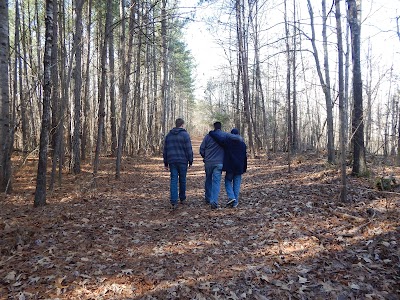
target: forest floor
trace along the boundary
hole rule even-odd
[[[169,173],[164,171],[161,157],[124,158],[123,162],[122,179],[114,180],[114,158],[101,158],[99,176],[94,189],[90,166],[83,166],[83,172],[76,176],[66,174],[61,187],[48,194],[47,205],[41,208],[33,208],[37,162],[31,158],[15,172],[14,193],[0,198],[0,299],[258,299],[400,299],[400,190],[381,192],[374,187],[374,177],[392,173],[400,180],[400,168],[371,165],[372,174],[370,178],[349,178],[349,203],[339,203],[340,175],[337,169],[326,164],[326,158],[315,153],[296,156],[289,174],[285,155],[274,155],[270,161],[265,158],[249,159],[249,170],[243,177],[241,197],[238,208],[211,209],[203,201],[204,170],[201,158],[196,154],[194,166],[188,172],[187,203],[172,211],[169,204]],[[226,192],[221,185],[220,204],[226,203]],[[198,154],[199,140],[194,140],[193,151]]]

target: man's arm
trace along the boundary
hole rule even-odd
[[[167,136],[164,141],[163,154],[163,161],[165,168],[168,168],[167,155]]]
[[[193,163],[193,151],[191,142],[189,134],[187,135],[186,146],[186,150],[189,163],[189,165],[190,167]]]
[[[205,157],[205,153],[206,141],[207,135],[206,135],[203,140],[200,146],[200,152],[199,150],[200,155],[204,158]]]
[[[229,141],[227,140],[238,141],[243,141],[243,139],[240,135],[228,133],[223,131],[210,131],[209,134],[219,145],[223,147],[227,145]]]
[[[209,132],[209,136],[215,140],[221,147],[225,146],[226,142],[226,138],[227,136],[225,132],[218,130],[220,131],[211,131]]]

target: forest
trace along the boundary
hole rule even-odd
[[[400,106],[400,16],[397,1],[353,0],[141,0],[0,0],[0,126],[0,299],[397,299],[400,295]],[[244,175],[238,209],[223,208],[214,211],[204,204],[204,169],[198,146],[215,121],[222,121],[224,131],[238,128],[248,147],[248,170]],[[175,210],[169,210],[169,173],[163,169],[162,154],[165,135],[174,127],[175,118],[184,118],[195,156],[193,167],[188,172],[188,202]],[[203,28],[214,41],[210,46],[201,37]],[[220,202],[227,196],[221,184]]]

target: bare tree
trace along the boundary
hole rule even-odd
[[[52,130],[51,135],[53,151],[51,174],[49,188],[51,190],[53,190],[56,176],[57,163],[61,158],[61,145],[63,137],[62,134],[63,133],[62,108],[59,95],[60,84],[59,80],[58,57],[58,42],[53,43],[51,59],[52,69],[51,67],[52,85],[52,115],[51,113],[52,121]],[[53,26],[54,33],[53,37],[56,42],[58,39],[58,5],[55,5],[54,10],[54,15]]]
[[[45,28],[46,26],[45,39],[44,66],[43,103],[42,121],[40,139],[39,157],[38,166],[36,187],[34,203],[34,207],[43,206],[46,204],[46,184],[47,162],[47,158],[49,138],[50,120],[51,90],[52,86],[51,77],[51,59],[53,43],[54,43],[53,36],[54,35],[53,28],[54,26],[53,21],[54,5],[57,5],[57,0],[46,0],[46,9]]]
[[[74,48],[75,48],[75,60],[74,83],[74,112],[73,123],[74,125],[72,143],[72,161],[71,159],[73,173],[77,174],[81,172],[80,161],[81,153],[81,107],[82,109],[81,100],[82,72],[82,34],[83,30],[82,21],[82,11],[84,0],[76,0],[75,3],[76,18],[75,23]]]
[[[99,95],[98,122],[98,126],[96,147],[94,160],[93,165],[93,174],[95,179],[98,171],[99,163],[99,159],[101,150],[103,134],[104,129],[105,109],[105,102],[106,94],[105,96],[106,88],[106,65],[107,47],[107,43],[109,35],[109,31],[111,30],[111,16],[112,2],[107,0],[106,13],[106,17],[104,33],[102,44],[100,62],[101,74],[99,90]]]
[[[7,188],[11,180],[11,169],[10,136],[10,117],[9,113],[10,105],[9,76],[8,61],[9,63],[9,28],[8,5],[8,1],[2,1],[0,4],[0,139],[2,142],[0,150],[0,192],[7,192]]]
[[[288,24],[287,5],[287,0],[284,1],[285,11],[284,15],[285,21],[285,35],[286,57],[286,92],[287,114],[287,141],[288,163],[288,172],[291,173],[291,162],[292,140],[292,136],[291,103],[291,63],[289,39],[289,28]]]
[[[120,87],[121,91],[122,100],[121,109],[121,114],[120,125],[118,135],[118,145],[116,159],[116,173],[115,177],[120,179],[121,160],[126,138],[127,116],[127,105],[128,97],[130,89],[130,80],[132,60],[133,43],[135,18],[134,19],[135,10],[133,4],[130,9],[129,36],[127,51],[127,57],[125,57],[125,46],[123,42],[125,39],[125,34],[124,7],[125,0],[121,0],[120,6],[122,19],[121,26],[121,52],[123,64],[123,74]]]
[[[353,143],[353,163],[352,174],[356,176],[362,176],[367,174],[366,156],[364,142],[364,132],[363,109],[362,84],[361,67],[361,26],[360,15],[361,11],[360,4],[361,6],[360,0],[347,0],[349,15],[348,21],[350,25],[351,35],[352,63],[353,67],[352,71],[353,79],[352,83],[353,89],[353,116],[352,121]]]
[[[347,187],[346,164],[346,142],[347,142],[345,129],[346,129],[345,101],[344,92],[344,68],[343,49],[343,45],[342,28],[341,19],[340,0],[335,0],[335,13],[337,34],[338,56],[338,69],[339,93],[340,127],[340,151],[341,155],[340,159],[341,171],[341,192],[340,196],[342,202],[347,202]]]
[[[89,95],[91,85],[90,66],[91,45],[90,41],[91,35],[91,31],[92,5],[92,0],[88,0],[87,16],[86,37],[87,42],[86,65],[84,85],[83,106],[82,112],[83,116],[82,121],[82,128],[81,151],[81,156],[82,160],[86,160],[87,145],[89,141],[89,137],[90,117],[89,119],[90,113],[90,93]]]
[[[245,5],[243,0],[236,0],[235,5],[236,16],[237,34],[239,65],[241,78],[243,99],[244,105],[244,113],[245,121],[247,126],[248,134],[248,143],[251,155],[255,156],[255,152],[253,138],[253,129],[251,119],[250,93],[249,78],[248,51],[248,25],[245,21]]]
[[[322,72],[318,52],[316,45],[316,41],[314,23],[314,19],[312,6],[310,0],[307,0],[308,5],[308,9],[310,17],[312,35],[311,40],[313,50],[313,54],[319,79],[325,96],[326,107],[327,111],[327,133],[328,141],[327,145],[328,155],[328,162],[333,164],[335,160],[334,147],[333,122],[333,105],[331,97],[328,60],[327,53],[327,44],[326,21],[326,5],[325,0],[322,1],[323,15],[323,34],[324,54],[324,58],[325,80]]]
[[[162,120],[162,124],[161,128],[162,130],[162,134],[165,135],[167,128],[167,121],[169,116],[169,112],[168,89],[167,91],[168,85],[168,49],[167,44],[168,46],[167,27],[167,15],[166,11],[167,7],[167,0],[162,0],[161,17],[161,27],[162,49],[162,70],[163,68],[162,77],[162,81],[161,94],[163,106]]]
[[[109,77],[109,86],[110,108],[110,112],[111,134],[111,156],[115,156],[117,149],[117,128],[116,121],[117,123],[116,112],[116,100],[115,77],[115,69],[114,46],[114,30],[110,30],[109,37],[108,47],[109,55],[108,54],[109,62],[109,70],[110,68]],[[113,15],[111,15],[111,25],[113,22]]]

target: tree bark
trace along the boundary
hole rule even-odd
[[[130,73],[132,61],[133,42],[135,18],[134,17],[135,10],[133,4],[130,9],[129,36],[127,50],[127,57],[125,57],[125,42],[125,22],[126,21],[122,20],[121,27],[121,52],[123,64],[123,78],[121,84],[121,94],[122,98],[121,111],[121,117],[119,130],[118,135],[118,144],[116,162],[116,172],[115,176],[118,180],[120,178],[120,174],[122,155],[126,139],[127,115],[127,102],[130,89]],[[125,0],[121,0],[121,11],[123,11],[124,4]]]
[[[248,45],[248,39],[246,34],[247,30],[245,30],[244,17],[244,2],[240,0],[236,0],[236,12],[237,32],[238,48],[239,62],[240,60],[239,68],[241,69],[242,91],[243,96],[244,112],[245,121],[247,126],[248,134],[248,144],[252,157],[255,153],[253,138],[253,131],[251,119],[250,95],[250,91],[248,69],[248,48],[245,47]]]
[[[292,85],[293,89],[292,98],[292,136],[292,152],[295,153],[298,151],[299,143],[298,119],[297,90],[297,78],[296,73],[297,69],[296,65],[297,51],[297,34],[296,29],[297,31],[296,20],[296,1],[293,1],[293,22],[296,26],[293,26],[293,36],[292,43],[293,47],[292,62],[292,79],[293,84]]]
[[[2,1],[0,4],[0,78],[0,141],[2,141],[0,151],[0,192],[7,192],[7,188],[11,180],[11,165],[10,142],[10,117],[9,113],[10,105],[9,76],[9,70],[8,66],[9,60],[9,28],[8,5],[8,1]]]
[[[52,135],[52,141],[53,153],[51,174],[49,188],[51,190],[53,190],[56,177],[57,164],[60,159],[61,161],[61,145],[63,129],[62,108],[59,95],[59,90],[60,86],[59,82],[58,55],[58,43],[54,42],[52,48],[51,63],[52,67],[51,71],[52,83],[52,123],[51,127],[53,132]],[[54,5],[54,19],[53,23],[54,39],[56,42],[58,38],[58,5]]]
[[[80,163],[81,145],[81,107],[82,109],[81,100],[82,72],[82,32],[83,34],[82,16],[83,0],[75,0],[75,9],[76,13],[75,28],[74,42],[75,52],[75,60],[74,83],[74,121],[73,119],[74,126],[72,144],[72,169],[74,174],[79,174],[81,171]]]
[[[46,182],[47,162],[47,158],[49,138],[50,116],[51,94],[52,83],[51,80],[51,58],[53,42],[57,42],[53,40],[54,31],[53,33],[53,16],[55,0],[46,0],[46,10],[45,27],[46,27],[45,36],[44,71],[43,86],[43,107],[41,131],[40,138],[39,159],[38,166],[36,187],[34,203],[34,207],[44,206],[46,203]]]
[[[92,7],[92,0],[88,0],[87,18],[86,35],[87,43],[87,49],[85,79],[83,103],[83,109],[82,128],[81,151],[81,158],[84,162],[86,159],[86,152],[87,144],[89,140],[90,126],[91,123],[89,118],[90,114],[90,107],[89,94],[91,85],[90,66],[91,44],[90,39],[91,41],[91,29]]]
[[[117,149],[117,139],[116,116],[116,100],[115,83],[115,79],[114,46],[114,37],[113,30],[110,31],[108,47],[109,53],[109,66],[110,70],[109,81],[110,108],[110,113],[111,135],[111,156],[115,157]],[[113,23],[113,17],[111,14],[111,23]]]
[[[308,9],[310,17],[310,22],[312,34],[311,41],[313,50],[313,54],[319,79],[324,93],[327,111],[327,137],[328,141],[327,145],[328,155],[328,163],[334,163],[335,158],[334,155],[334,147],[333,124],[333,106],[331,98],[330,86],[328,85],[328,81],[325,81],[322,73],[321,68],[318,52],[315,41],[316,39],[315,34],[314,21],[313,10],[311,5],[310,0],[307,0],[308,4]],[[328,55],[324,55],[325,74],[328,74],[327,56]],[[323,22],[325,23],[323,36],[325,36],[324,41],[324,45],[327,43],[326,38],[326,20],[324,17]],[[325,0],[321,3],[325,4]]]
[[[355,0],[347,0],[349,13],[349,21],[351,33],[351,43],[353,70],[352,69],[353,81],[353,97],[354,101],[353,106],[353,117],[352,121],[353,141],[353,162],[352,175],[357,176],[363,176],[367,175],[366,155],[365,151],[364,140],[363,104],[362,89],[361,62],[361,41],[360,2]]]
[[[162,81],[161,94],[163,106],[162,109],[163,110],[162,115],[162,131],[163,139],[166,134],[167,128],[167,123],[169,115],[169,111],[168,92],[167,93],[168,85],[168,59],[167,36],[167,19],[166,10],[167,0],[162,0],[161,17],[161,27],[162,49]],[[162,140],[161,143],[162,145]]]
[[[284,1],[285,9],[284,17],[285,19],[285,35],[286,57],[286,95],[287,113],[286,111],[287,117],[287,143],[288,163],[288,172],[291,173],[291,162],[292,140],[292,132],[291,109],[291,70],[290,55],[289,38],[289,34],[287,14],[287,0]]]
[[[338,62],[339,100],[340,122],[340,149],[341,157],[340,155],[341,175],[341,192],[340,194],[341,202],[347,202],[347,187],[346,164],[346,148],[345,146],[347,141],[346,136],[346,121],[345,108],[344,85],[344,71],[343,48],[343,43],[342,30],[341,19],[340,0],[335,0],[335,13],[337,33],[338,57]]]
[[[99,159],[101,150],[103,133],[104,128],[105,110],[106,74],[106,64],[107,48],[107,44],[111,22],[111,13],[112,5],[111,1],[107,1],[106,12],[106,17],[104,33],[103,41],[101,50],[100,63],[101,74],[99,90],[99,97],[98,120],[98,126],[96,147],[94,160],[93,165],[93,174],[94,178],[96,178],[99,166]]]

